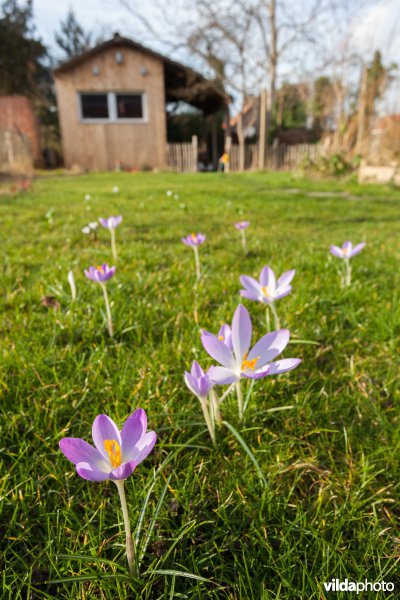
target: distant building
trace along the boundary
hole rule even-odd
[[[226,107],[227,98],[223,91],[198,73],[131,40],[116,34],[112,39],[60,65],[54,72],[65,167],[70,167],[74,165],[93,170],[109,170],[121,165],[127,168],[163,168],[166,163],[167,128],[166,123],[166,103],[183,101],[201,110],[206,117]]]

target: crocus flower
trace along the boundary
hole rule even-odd
[[[75,465],[78,475],[85,479],[92,481],[102,481],[108,479],[115,481],[125,479],[131,475],[136,467],[146,458],[153,448],[156,441],[156,434],[152,431],[146,433],[147,425],[147,419],[145,411],[140,408],[128,417],[121,431],[110,417],[104,414],[97,416],[92,426],[92,436],[95,448],[82,439],[78,438],[63,438],[60,442],[60,448],[66,457]]]
[[[71,269],[68,273],[68,281],[70,285],[71,290],[71,294],[72,300],[73,302],[76,298],[77,294],[75,280],[74,275],[72,270]]]
[[[235,228],[239,230],[247,229],[250,224],[250,222],[248,221],[240,221],[235,223]]]
[[[111,243],[112,253],[115,260],[117,260],[117,254],[115,236],[115,229],[119,226],[122,221],[122,216],[112,216],[106,219],[99,217],[99,221],[102,226],[110,231],[111,239]]]
[[[280,329],[280,322],[274,304],[274,302],[288,295],[292,290],[291,282],[295,274],[295,270],[288,271],[281,275],[277,282],[274,272],[268,265],[261,270],[259,282],[251,276],[241,275],[240,280],[245,289],[240,291],[241,296],[249,299],[258,301],[269,306],[274,316],[276,329]]]
[[[342,248],[335,245],[330,245],[330,250],[331,254],[339,258],[345,259],[349,259],[358,254],[365,247],[366,243],[362,242],[353,247],[353,242],[347,241],[343,243]]]
[[[113,327],[112,318],[109,300],[107,291],[106,286],[106,282],[114,276],[116,270],[116,266],[109,267],[105,262],[103,265],[95,267],[90,265],[89,269],[84,271],[86,277],[91,280],[100,284],[101,288],[102,288],[105,302],[107,317],[109,335],[113,338]]]
[[[105,228],[111,230],[109,231],[114,230],[119,226],[122,221],[123,216],[112,216],[108,218],[99,218],[99,221],[101,225]]]
[[[331,254],[335,256],[344,260],[345,268],[345,273],[342,279],[342,285],[350,286],[351,282],[351,273],[350,258],[358,254],[365,247],[366,243],[360,243],[353,247],[353,243],[349,241],[345,241],[341,248],[335,245],[330,245],[330,250]]]
[[[193,233],[181,239],[184,244],[193,248],[195,256],[196,274],[198,281],[201,277],[200,266],[200,261],[199,257],[198,246],[202,244],[206,240],[206,236],[200,233]]]
[[[190,373],[186,371],[184,375],[185,383],[192,393],[197,396],[201,404],[203,415],[213,443],[215,445],[215,432],[210,415],[208,403],[208,396],[214,385],[209,376],[208,373],[203,371],[198,362],[193,361]]]
[[[240,303],[235,312],[232,323],[232,351],[228,348],[226,344],[211,333],[203,332],[201,339],[203,346],[210,356],[223,366],[212,367],[209,371],[209,375],[212,381],[217,384],[229,384],[239,380],[243,377],[257,379],[270,375],[279,374],[294,369],[300,363],[300,359],[290,358],[272,362],[286,347],[290,338],[290,333],[286,328],[266,334],[250,349],[252,330],[251,320],[247,309]]]
[[[203,346],[210,356],[216,360],[222,366],[214,366],[209,369],[209,375],[212,382],[216,384],[223,385],[234,383],[238,384],[242,378],[257,379],[272,375],[283,373],[291,370],[298,366],[300,359],[290,358],[273,361],[285,348],[290,340],[290,333],[286,328],[266,334],[250,349],[252,330],[251,320],[247,309],[240,303],[235,312],[232,323],[232,351],[228,348],[226,344],[216,336],[207,332],[203,332],[201,339]],[[242,401],[239,397],[239,387],[238,385],[239,417],[243,416]]]
[[[193,233],[185,237],[181,238],[183,243],[187,245],[192,247],[196,247],[200,245],[205,241],[206,237],[206,236],[200,233]]]
[[[246,233],[245,231],[251,223],[248,221],[240,221],[235,223],[235,228],[239,230],[241,235],[242,245],[244,252],[247,253],[247,248]]]
[[[132,539],[124,486],[124,480],[132,474],[135,469],[149,454],[152,450],[156,441],[156,433],[152,431],[146,432],[147,426],[147,419],[145,411],[139,408],[128,417],[121,431],[110,417],[104,414],[97,416],[92,427],[92,436],[95,448],[81,438],[63,438],[59,444],[61,450],[68,460],[73,463],[79,476],[86,480],[99,482],[110,479],[116,484],[120,497],[126,533],[126,543],[128,564],[131,572],[135,573],[135,550]]]
[[[103,265],[95,267],[90,265],[89,269],[84,271],[86,277],[89,279],[98,283],[104,284],[107,281],[113,277],[116,271],[116,266],[109,267],[107,263],[104,263]]]

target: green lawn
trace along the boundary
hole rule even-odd
[[[174,598],[319,600],[332,597],[322,585],[333,578],[394,582],[395,592],[359,594],[358,598],[399,598],[400,583],[397,574],[400,539],[399,484],[400,191],[347,183],[317,183],[278,174],[221,175],[121,174],[39,178],[28,193],[0,198],[2,252],[1,297],[1,525],[2,553],[0,561],[4,599],[167,599]],[[212,364],[200,342],[199,327],[215,332],[223,322],[230,322],[239,300],[239,274],[257,276],[266,263],[278,273],[296,268],[292,294],[277,304],[283,326],[290,328],[293,339],[314,341],[319,344],[292,343],[283,355],[302,358],[302,364],[293,372],[260,380],[254,386],[243,423],[238,422],[235,396],[225,399],[223,406],[224,419],[242,435],[251,457],[226,425],[218,433],[218,449],[212,448],[197,400],[184,385],[183,373],[195,358],[205,367]],[[147,411],[150,428],[159,434],[155,449],[126,482],[132,527],[144,515],[138,537],[142,559],[140,580],[130,579],[126,566],[122,516],[114,484],[82,481],[57,446],[63,436],[82,437],[91,442],[91,425],[96,415],[105,412],[120,424],[139,405]],[[101,288],[84,277],[82,269],[111,260],[108,231],[101,230],[96,244],[80,233],[86,222],[121,213],[125,218],[117,231],[119,257],[116,276],[108,284],[116,333],[113,341],[107,336]],[[329,246],[347,240],[368,242],[364,251],[352,260],[354,284],[348,290],[339,287],[338,260],[329,255]],[[196,299],[193,254],[179,239],[194,230],[208,235],[200,250],[203,272]],[[265,311],[260,304],[243,300],[253,319],[254,338],[265,333]],[[244,218],[252,221],[248,233],[249,256],[244,256],[233,221]],[[71,305],[66,273],[74,270],[78,291],[78,301]],[[40,302],[46,294],[59,298],[61,310],[47,310]],[[254,458],[268,484],[262,483]],[[180,199],[165,196],[170,188]],[[346,592],[333,597],[349,598]]]

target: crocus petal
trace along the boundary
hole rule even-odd
[[[330,248],[330,250],[331,254],[339,258],[343,258],[344,257],[343,250],[339,247],[335,245],[331,245]]]
[[[208,375],[209,374],[201,376],[198,380],[198,383],[199,393],[201,397],[203,397],[207,396],[212,386],[211,382]]]
[[[231,328],[228,324],[223,324],[220,329],[218,333],[218,339],[222,338],[223,343],[232,351],[233,350],[232,339],[232,335]]]
[[[290,332],[286,329],[282,329],[267,334],[260,339],[251,350],[248,355],[247,360],[251,361],[255,358],[258,358],[256,367],[262,367],[268,362],[272,360],[284,350],[288,343],[290,338]]]
[[[356,245],[353,249],[350,254],[350,257],[352,257],[356,255],[365,247],[366,243],[364,242]]]
[[[346,241],[343,243],[342,250],[343,250],[345,255],[347,255],[347,256],[351,254],[353,247],[353,245],[351,241]]]
[[[107,461],[109,463],[109,457],[104,447],[104,440],[116,440],[120,446],[122,445],[120,432],[114,421],[105,414],[102,414],[97,416],[92,427],[92,435],[95,446]]]
[[[83,462],[95,465],[100,461],[104,460],[102,455],[99,451],[84,440],[79,438],[67,438],[62,439],[59,443],[59,447],[68,460],[75,464]]]
[[[193,361],[191,369],[191,375],[196,378],[198,378],[204,375],[204,371],[203,370],[197,361]]]
[[[127,461],[126,457],[131,455],[131,451],[146,431],[147,427],[147,419],[145,411],[139,407],[126,419],[121,432],[121,440],[122,458],[123,462]]]
[[[266,297],[259,293],[252,292],[247,290],[240,290],[240,296],[251,300],[258,301],[263,302],[261,303],[265,303],[269,300]]]
[[[237,364],[241,365],[244,357],[248,353],[251,341],[252,329],[251,320],[247,309],[240,303],[235,312],[232,323],[232,338],[233,348]]]
[[[123,480],[130,476],[136,467],[138,463],[133,460],[132,461],[126,462],[121,465],[115,469],[112,470],[109,475],[109,478],[113,480]]]
[[[279,288],[284,288],[288,286],[291,282],[295,274],[295,270],[289,270],[280,276],[277,282],[277,290],[278,292]]]
[[[151,452],[155,444],[157,439],[157,434],[153,431],[149,431],[143,435],[129,454],[127,460],[130,461],[134,461],[137,465],[143,461]]]
[[[101,225],[105,228],[108,228],[108,220],[104,218],[99,218],[99,221]]]
[[[239,279],[242,284],[246,289],[248,291],[253,293],[254,294],[258,297],[263,294],[262,293],[260,283],[252,277],[244,275],[241,275]]]
[[[278,300],[290,294],[292,290],[292,288],[293,287],[289,286],[285,288],[277,288],[276,292],[274,296],[274,300]]]
[[[207,333],[203,333],[201,337],[201,341],[204,348],[211,357],[218,362],[224,366],[228,368],[234,368],[235,364],[235,360],[233,354],[225,344],[215,336],[212,334]]]
[[[270,288],[271,291],[274,291],[276,286],[276,278],[274,272],[269,266],[265,266],[262,270],[260,274],[260,283],[262,287],[266,287]]]
[[[93,468],[90,464],[85,462],[81,462],[76,465],[76,470],[79,476],[86,480],[95,481],[103,481],[109,478],[109,472],[105,472],[98,469]]]
[[[294,369],[301,363],[301,359],[293,358],[288,358],[272,362],[268,366],[269,368],[268,375],[280,374]]]
[[[194,395],[199,396],[200,392],[197,383],[197,379],[188,372],[186,371],[184,375],[185,382],[187,386]]]
[[[239,380],[240,377],[229,369],[224,367],[212,366],[208,372],[210,378],[213,383],[217,385],[225,385],[233,383]]]

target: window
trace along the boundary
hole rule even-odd
[[[83,119],[109,119],[108,101],[107,94],[81,94],[81,113]]]
[[[116,94],[117,112],[117,119],[143,119],[142,94]]]
[[[79,93],[80,113],[80,117],[82,121],[94,122],[101,121],[111,122],[128,121],[146,122],[146,115],[145,94],[141,93],[117,92],[109,92],[105,93]]]

